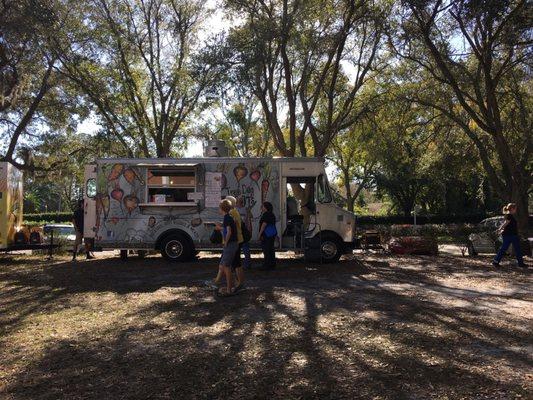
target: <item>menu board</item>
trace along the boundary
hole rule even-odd
[[[221,199],[222,177],[222,172],[206,172],[205,183],[205,207],[218,207]]]

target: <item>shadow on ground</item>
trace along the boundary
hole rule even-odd
[[[532,356],[530,274],[512,270],[488,273],[482,262],[453,257],[393,257],[368,254],[359,260],[351,259],[332,265],[307,264],[297,260],[282,260],[279,272],[249,272],[248,290],[237,296],[221,300],[200,284],[215,274],[218,258],[210,256],[188,264],[170,265],[157,258],[124,262],[114,258],[76,263],[57,261],[51,265],[41,261],[0,264],[2,322],[0,356],[5,356],[0,369],[0,393],[10,398],[55,399],[194,398],[371,398],[394,399],[433,398],[510,398],[530,396]]]

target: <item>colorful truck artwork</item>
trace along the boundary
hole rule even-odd
[[[287,183],[296,184],[299,176],[305,176],[301,183],[314,185],[320,175],[325,180],[324,163],[322,159],[286,159],[208,157],[192,159],[101,159],[86,167],[85,224],[84,230],[86,238],[93,241],[95,249],[134,249],[139,250],[158,249],[168,260],[181,260],[191,257],[195,250],[216,248],[220,246],[209,241],[216,223],[222,221],[218,208],[220,200],[229,195],[236,197],[245,222],[252,233],[252,242],[257,244],[262,203],[269,200],[273,205],[275,214],[278,218],[278,232],[286,232],[288,220],[286,214]],[[340,219],[336,216],[329,218],[335,221],[331,235],[335,235],[334,240],[335,247],[333,258],[337,258],[349,245],[353,238],[354,219],[351,213]],[[347,213],[329,201],[323,203],[323,208],[342,216]],[[319,221],[318,212],[314,221],[313,236],[332,222]],[[287,249],[294,240],[280,235],[279,249]],[[346,229],[346,220],[350,226]]]
[[[22,226],[23,199],[23,189],[22,172],[8,162],[0,162],[0,249],[5,249],[14,243],[15,232]]]

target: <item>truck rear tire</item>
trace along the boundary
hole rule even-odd
[[[327,263],[333,263],[338,262],[343,252],[343,245],[339,239],[335,235],[326,233],[322,235],[320,249],[323,261]]]
[[[172,262],[185,261],[189,260],[194,251],[194,247],[192,243],[185,236],[178,233],[173,233],[162,240],[160,248],[162,256],[167,260]]]

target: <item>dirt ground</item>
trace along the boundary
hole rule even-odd
[[[107,258],[73,264],[64,257],[50,261],[28,256],[0,257],[0,399],[289,399],[310,398],[331,399],[520,399],[533,398],[533,304],[531,270],[520,270],[510,264],[498,271],[488,266],[489,258],[465,258],[460,256],[402,257],[377,254],[355,255],[332,265],[306,264],[303,260],[285,259],[279,262],[279,270],[271,272],[250,271],[247,291],[230,298],[217,298],[201,284],[216,274],[217,256],[202,253],[199,261],[172,265],[155,256],[144,260]]]

